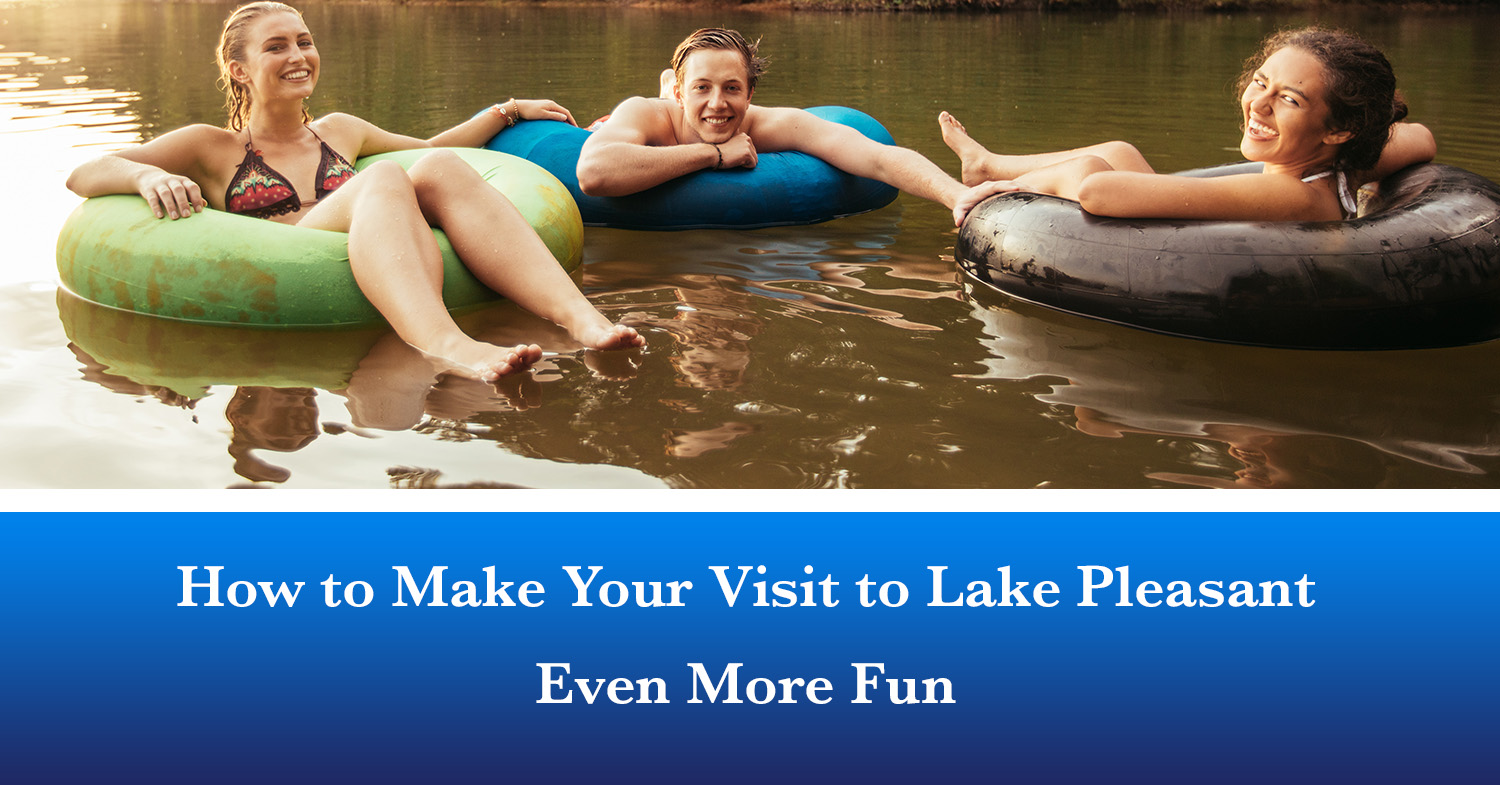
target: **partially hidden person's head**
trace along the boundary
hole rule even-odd
[[[1258,52],[1247,61],[1239,85],[1246,134],[1240,149],[1254,160],[1249,148],[1287,146],[1298,141],[1281,137],[1293,128],[1283,128],[1277,121],[1284,117],[1290,126],[1296,126],[1298,114],[1317,121],[1300,135],[1310,144],[1319,143],[1336,147],[1331,166],[1348,172],[1372,169],[1389,139],[1392,125],[1407,116],[1407,107],[1395,85],[1396,79],[1389,61],[1378,49],[1350,33],[1318,27],[1281,31],[1267,38]],[[1298,70],[1313,71],[1299,77]]]
[[[300,12],[291,6],[278,2],[252,2],[236,8],[224,22],[216,55],[220,73],[218,85],[226,94],[227,125],[232,130],[241,130],[248,124],[252,101],[252,83],[256,75],[253,65],[259,56],[271,57],[270,66],[275,67],[275,57],[278,52],[290,53],[290,57],[305,57],[309,72],[297,83],[307,95],[316,84],[319,62]],[[263,23],[268,21],[296,22],[297,31],[276,31],[281,41],[260,40],[271,34]],[[311,114],[304,105],[302,112],[304,121],[311,121]],[[280,33],[296,34],[284,36]]]
[[[300,450],[312,442],[322,431],[318,418],[315,391],[310,388],[277,388],[244,386],[238,388],[225,408],[225,416],[232,429],[228,453],[235,458],[234,470],[242,477],[257,482],[284,482],[291,476],[288,470],[268,463],[253,454],[257,449],[288,453]]]

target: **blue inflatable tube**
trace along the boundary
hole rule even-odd
[[[542,166],[565,185],[577,203],[585,225],[644,230],[672,230],[726,228],[744,229],[817,223],[878,209],[896,200],[897,189],[880,182],[847,174],[812,156],[792,151],[760,154],[756,168],[697,172],[627,197],[600,197],[585,195],[579,188],[576,171],[580,151],[590,132],[561,122],[530,120],[500,132],[485,146],[489,149],[522,157]],[[824,119],[851,127],[881,144],[893,144],[893,139],[881,124],[863,112],[846,107],[826,106],[806,110]]]

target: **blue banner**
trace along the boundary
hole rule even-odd
[[[1324,514],[581,514],[173,514],[10,515],[2,532],[5,780],[13,782],[753,781],[1248,782],[1493,782],[1500,629],[1490,595],[1498,537],[1492,515]]]

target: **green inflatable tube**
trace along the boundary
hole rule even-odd
[[[211,210],[177,221],[155,218],[139,195],[116,195],[87,199],[66,220],[58,239],[57,262],[62,283],[79,297],[108,307],[193,322],[273,328],[340,327],[383,323],[383,318],[360,292],[349,264],[346,234],[297,227]],[[572,272],[581,264],[583,240],[580,212],[566,188],[544,169],[521,158],[485,149],[453,149],[517,207],[566,271]],[[500,299],[465,268],[441,230],[434,230],[444,261],[443,300],[452,311]],[[394,160],[407,168],[430,150],[423,149],[365,157],[355,163],[358,169],[380,160]]]
[[[357,367],[379,341],[391,332],[383,324],[366,328],[262,330],[158,318],[98,305],[59,287],[57,294],[58,311],[68,342],[107,373],[144,386],[168,389],[189,399],[203,398],[213,386],[302,387],[335,390],[345,388]],[[85,370],[84,377],[100,381]],[[459,315],[461,325],[468,319]]]

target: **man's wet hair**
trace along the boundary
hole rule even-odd
[[[680,87],[684,76],[684,64],[689,54],[701,50],[726,50],[738,52],[745,59],[748,75],[748,88],[753,91],[759,78],[766,70],[767,61],[758,55],[759,38],[753,43],[749,42],[737,31],[721,28],[702,28],[694,32],[681,42],[672,55],[671,64],[672,69]]]

